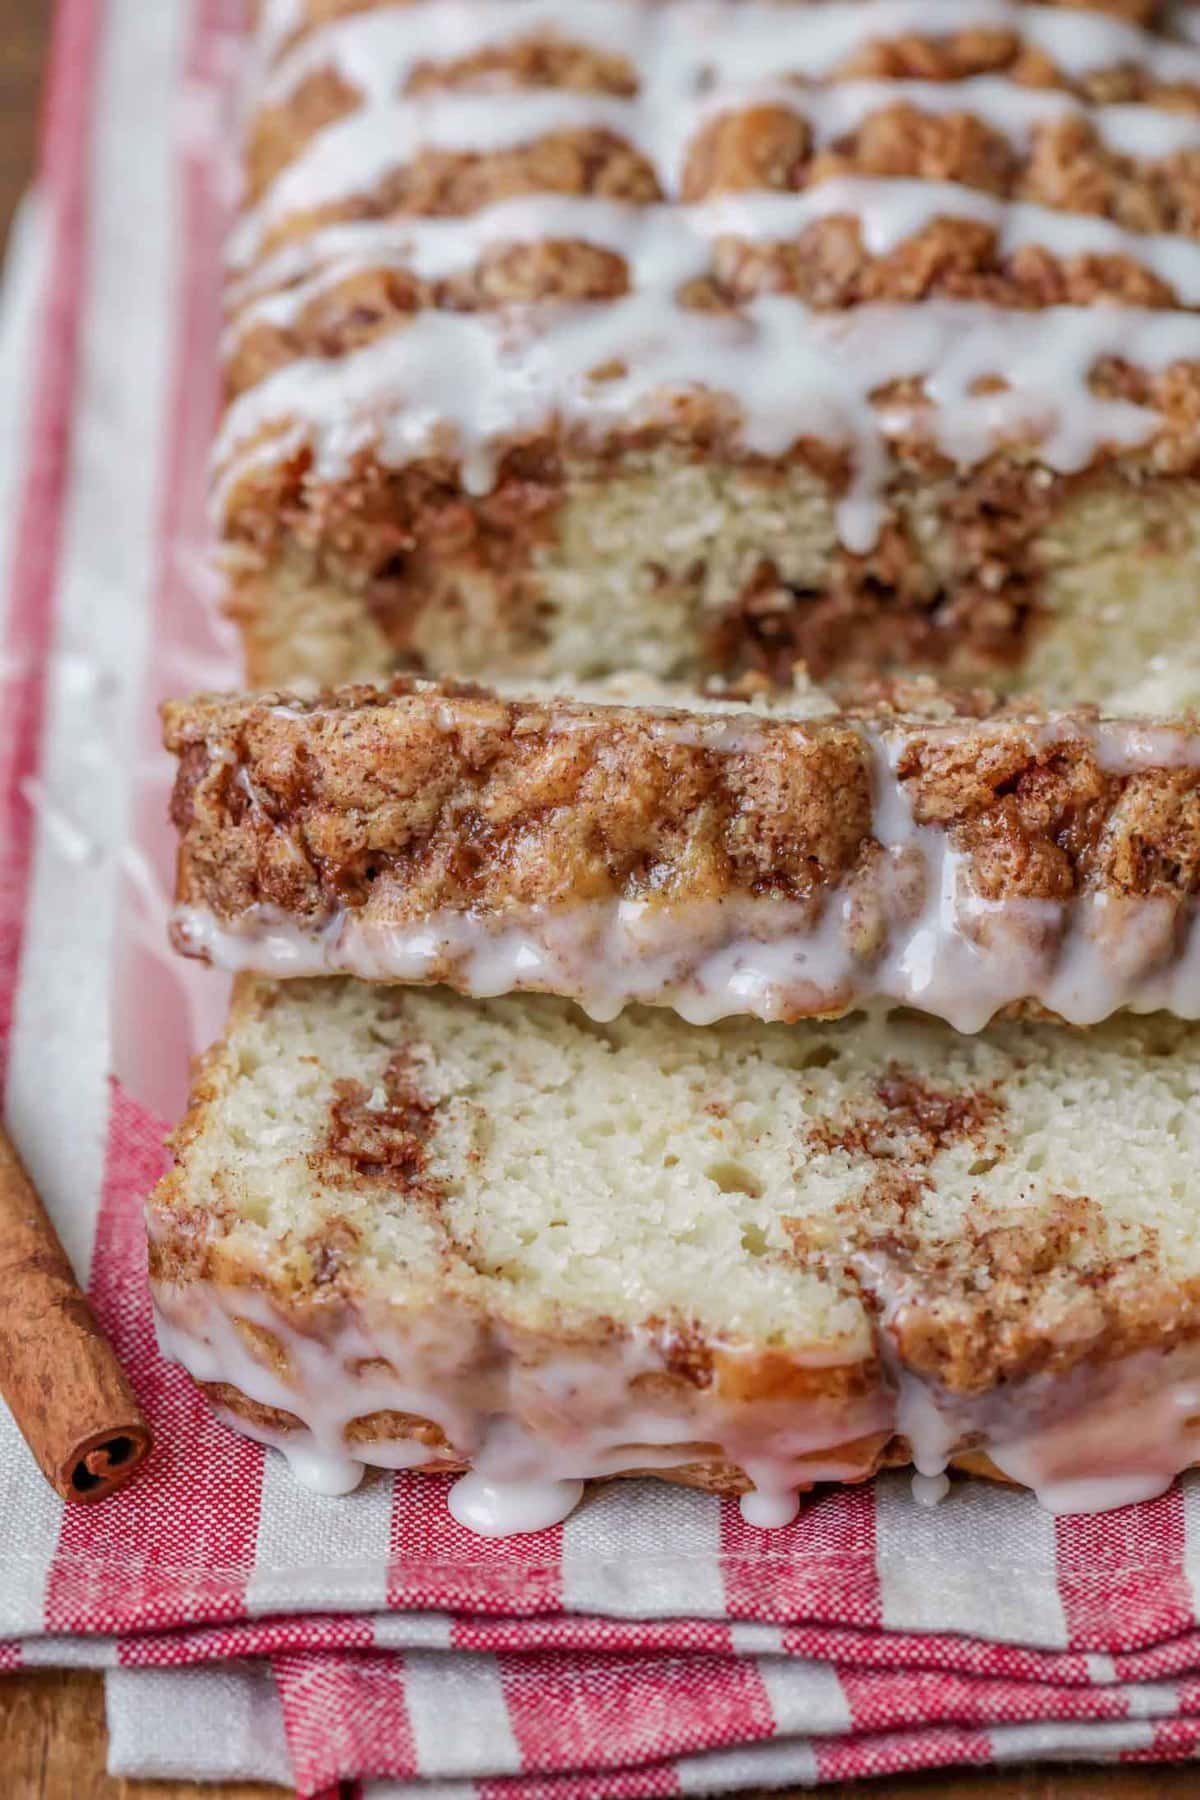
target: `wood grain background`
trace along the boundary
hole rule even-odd
[[[84,1672],[40,1672],[0,1678],[0,1744],[3,1748],[0,1793],[8,1800],[277,1800],[281,1790],[249,1786],[198,1787],[191,1784],[125,1782],[105,1776],[105,1734],[102,1677]],[[960,1775],[926,1776],[803,1790],[803,1794],[775,1796],[775,1800],[1188,1800],[1200,1796],[1200,1768],[1193,1766],[1099,1770],[1095,1768],[998,1771]],[[51,9],[50,0],[0,0],[0,245],[32,168],[40,71]]]

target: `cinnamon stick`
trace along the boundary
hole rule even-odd
[[[0,1390],[44,1475],[65,1501],[90,1503],[103,1499],[126,1482],[151,1448],[151,1433],[112,1348],[102,1334],[50,1220],[9,1138],[0,1128]]]

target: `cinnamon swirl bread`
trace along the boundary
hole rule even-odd
[[[1054,5],[997,0],[715,0],[279,0],[260,6],[243,210],[231,247],[225,417],[217,448],[214,501],[255,683],[374,677],[399,664],[458,674],[788,672],[801,659],[815,676],[904,666],[1012,683],[1069,699],[1104,696],[1156,653],[1200,648],[1200,44],[1184,35],[1190,8],[1130,0]]]

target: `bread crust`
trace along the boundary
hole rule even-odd
[[[745,705],[716,712],[559,697],[508,698],[490,690],[400,678],[385,687],[339,689],[309,700],[278,693],[167,704],[165,743],[180,759],[172,812],[179,835],[176,942],[183,951],[271,973],[271,933],[290,932],[295,972],[338,971],[378,980],[448,981],[465,992],[522,989],[666,1002],[685,980],[706,988],[724,944],[769,967],[769,941],[806,942],[809,976],[742,1008],[770,1018],[837,1014],[872,992],[908,1002],[886,959],[927,918],[945,970],[967,932],[995,993],[991,1012],[1016,1004],[1056,1005],[1052,958],[1093,957],[1101,937],[1108,971],[1133,984],[1185,960],[1200,872],[1200,739],[1187,721],[1142,724],[1003,706],[932,717],[893,711],[874,693],[871,710],[820,711],[821,696],[798,696],[807,718]],[[534,934],[552,960],[490,974],[478,961],[507,929]],[[944,858],[955,858],[955,888],[983,912],[946,915]],[[443,948],[412,962],[403,932],[429,929]],[[1114,992],[1091,1016],[1142,1000],[1133,985]],[[623,908],[636,908],[642,937],[619,936]],[[818,935],[835,911],[844,919],[832,948]],[[1080,962],[1078,977],[1099,997],[1102,977]],[[957,1020],[931,986],[922,1005]]]

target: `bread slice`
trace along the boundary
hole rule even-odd
[[[445,983],[475,997],[520,990],[562,993],[604,1018],[633,1001],[672,1007],[697,1024],[739,1012],[770,1020],[836,1015],[870,1000],[909,1004],[975,1030],[1005,1008],[1030,1003],[1084,1025],[1125,1006],[1200,1015],[1200,940],[1194,928],[1200,872],[1200,734],[1195,725],[1004,709],[974,717],[915,683],[864,710],[842,709],[812,686],[773,701],[708,700],[646,680],[519,695],[400,677],[387,687],[340,689],[309,700],[287,695],[203,698],[166,707],[166,743],[181,759],[173,812],[181,837],[174,936],[179,949],[231,968],[276,975],[346,973],[370,980]]]
[[[913,1460],[929,1476],[952,1463],[1029,1483],[1057,1510],[1093,1509],[1158,1492],[1198,1453],[1200,1423],[1200,1029],[1163,1016],[1112,1021],[1083,1036],[1017,1020],[970,1039],[920,1016],[782,1026],[737,1020],[701,1030],[643,1008],[602,1026],[553,996],[467,1002],[443,990],[396,990],[337,979],[276,984],[243,979],[226,1036],[202,1064],[172,1170],[149,1203],[152,1284],[165,1342],[235,1427],[284,1450],[304,1476],[335,1489],[353,1484],[362,1465],[474,1472],[454,1505],[484,1530],[520,1528],[563,1516],[586,1479],[638,1471],[744,1493],[752,1521],[782,1523],[811,1482],[862,1480],[884,1462]]]

